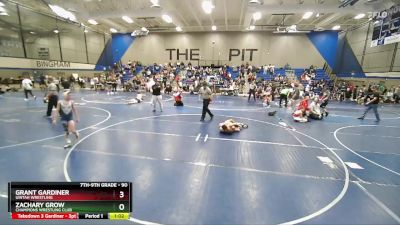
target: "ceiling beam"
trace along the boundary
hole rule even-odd
[[[238,26],[239,25],[243,25],[242,20],[244,10],[245,6],[245,4],[246,0],[242,0],[241,9],[240,14],[240,18]]]
[[[336,21],[342,17],[342,15],[338,13],[335,13],[331,15],[322,20],[315,25],[315,27],[320,28],[318,27],[322,27],[322,28],[327,26],[331,24]]]
[[[182,20],[177,17],[179,16],[175,16],[177,15],[172,12],[174,11],[164,11],[163,15],[164,14],[167,14],[172,18],[173,24],[177,26],[184,27],[184,22],[182,22]],[[158,16],[161,18],[162,15]]]
[[[252,21],[254,22],[252,23],[256,23],[252,20],[252,13],[250,12],[246,9],[244,18],[243,23],[243,24],[245,27],[249,27],[251,25]]]
[[[215,25],[214,22],[214,20],[212,14],[210,14],[209,17],[211,21],[211,25]],[[207,29],[208,29],[208,28],[207,27]]]
[[[125,16],[129,16],[133,18],[142,17],[157,17],[161,15],[161,9],[154,8],[150,8],[148,9],[140,9],[132,10],[126,9],[128,10],[118,10],[102,11],[90,12],[86,14],[82,14],[82,17],[87,17],[84,19],[92,19],[113,18],[120,18],[125,15]]]
[[[364,4],[349,6],[344,8],[338,8],[338,4],[327,4],[329,3],[321,4],[307,4],[300,4],[292,5],[294,4],[272,5],[264,5],[250,6],[251,10],[255,10],[260,11],[266,14],[291,13],[304,13],[310,11],[317,13],[332,13],[349,14],[349,13],[353,14],[370,12],[375,11],[379,11],[384,9],[384,4],[376,5],[377,4],[372,5],[368,5]]]
[[[197,23],[201,28],[204,32],[204,28],[202,24],[202,23],[195,13],[193,13],[193,2],[191,0],[187,0],[185,1],[187,8],[189,8],[188,12],[189,11],[190,11],[192,16],[194,17]]]
[[[225,30],[228,31],[228,16],[226,2],[228,0],[223,0],[224,12],[225,26]]]
[[[183,23],[185,26],[189,26],[189,24],[182,15],[179,11],[175,10],[175,12],[174,10],[175,14],[177,14],[179,18]]]
[[[269,17],[266,23],[268,25],[272,25],[270,24],[272,21],[274,16],[273,15],[269,15]]]
[[[180,12],[182,10],[176,10],[177,6],[171,5],[171,2],[169,1],[164,1],[160,2],[161,6],[166,10],[172,15],[177,15],[178,18],[179,16],[179,25],[177,26],[189,26],[189,23],[188,23]]]
[[[112,28],[116,29],[121,32],[121,31],[124,32],[129,32],[129,28],[128,28],[125,26],[118,24],[114,22],[109,19],[102,19],[103,26],[104,25],[110,26],[109,27],[108,29]]]

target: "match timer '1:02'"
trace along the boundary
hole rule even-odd
[[[100,219],[123,220],[129,219],[132,208],[132,182],[10,182],[8,185],[8,195],[9,201],[8,210],[11,214],[12,219],[23,220],[64,220],[87,219]]]

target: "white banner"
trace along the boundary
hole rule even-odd
[[[35,69],[58,70],[94,70],[95,68],[95,64],[72,63],[72,62],[52,60],[40,60],[32,59],[18,58],[4,57],[0,57],[0,68],[9,69]]]
[[[398,42],[400,42],[400,34],[398,34],[391,36],[387,37],[377,40],[375,40],[371,41],[371,47],[375,47],[379,45],[383,45],[390,44]]]
[[[387,72],[385,73],[365,73],[366,77],[372,77],[381,78],[379,77],[386,78],[400,78],[400,72]]]
[[[374,21],[373,24],[372,38],[371,47],[382,45],[391,44],[400,41],[400,5],[396,5],[388,9],[378,13],[374,13],[373,16]]]

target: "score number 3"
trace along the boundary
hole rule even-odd
[[[119,198],[122,199],[126,196],[125,195],[124,191],[120,191],[119,194]],[[123,211],[125,209],[125,205],[123,204],[119,204],[118,208],[119,208],[120,211]]]

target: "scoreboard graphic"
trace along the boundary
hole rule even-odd
[[[400,5],[395,5],[389,9],[378,13],[375,13],[373,17],[373,31],[372,36],[371,47],[382,45],[391,44],[400,41]]]
[[[128,220],[132,211],[132,182],[28,182],[10,182],[8,185],[8,197],[9,201],[8,210],[11,214],[11,218],[17,220],[64,220],[95,219]]]

